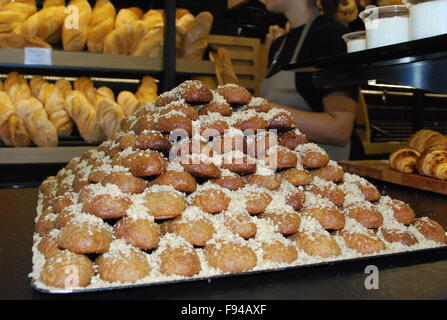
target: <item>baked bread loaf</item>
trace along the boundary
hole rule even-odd
[[[82,92],[77,90],[73,90],[66,96],[65,100],[65,104],[66,110],[75,123],[77,127],[82,138],[88,142],[96,142],[101,140],[102,136],[101,131],[97,122],[97,116],[95,108],[88,100]]]
[[[187,59],[202,59],[205,50],[208,45],[208,36],[210,32],[213,22],[213,17],[211,13],[205,11],[198,14],[194,19],[190,26],[183,39],[181,54],[181,57]]]
[[[83,93],[91,105],[92,103],[93,107],[96,103],[97,91],[91,79],[87,77],[80,77],[75,80],[73,85],[74,89]]]
[[[139,100],[141,105],[143,105],[147,103],[155,102],[157,98],[158,91],[158,87],[155,79],[151,76],[146,76],[142,78],[140,86],[138,88],[136,94],[135,92],[135,97]]]
[[[132,115],[140,106],[140,102],[132,92],[128,91],[121,91],[118,96],[117,98],[117,102],[121,107],[126,117]]]
[[[40,147],[55,147],[58,143],[58,136],[56,128],[48,118],[47,114],[41,102],[33,97],[29,97],[29,98],[18,101],[16,105],[18,115],[22,118],[25,126],[33,142]]]
[[[16,28],[13,32],[22,36],[32,36],[37,37],[41,39],[50,43],[55,43],[59,41],[64,20],[65,16],[65,5],[61,5],[57,6],[49,6],[37,12],[31,16],[25,21]]]
[[[414,173],[416,170],[416,163],[421,154],[418,150],[410,148],[404,147],[405,148],[400,148],[396,150],[390,155],[389,160],[391,168],[397,171],[404,173]]]
[[[0,33],[0,48],[23,48],[30,47],[47,48],[51,48],[50,44],[41,39],[37,37],[26,35],[20,35],[13,33]]]
[[[115,29],[107,35],[104,44],[104,53],[109,54],[115,54],[128,55],[144,36],[147,30],[146,24],[138,18],[138,17],[132,10],[126,9],[121,9],[118,13],[115,24]]]
[[[156,10],[149,10],[143,15],[142,19],[145,23],[148,29],[149,30],[150,30],[157,27],[162,27],[164,24],[164,19],[162,13]]]
[[[217,79],[219,85],[222,85],[230,83],[236,84],[238,83],[238,79],[234,70],[233,65],[231,61],[231,57],[227,49],[223,48],[219,48],[216,52],[210,51],[210,59],[215,62],[216,74]]]
[[[434,146],[427,149],[422,153],[417,162],[417,169],[420,174],[439,179],[443,180],[447,180],[447,145],[437,145],[439,146]]]
[[[71,83],[68,80],[64,79],[59,79],[55,82],[55,86],[60,89],[64,97],[65,98],[72,89]]]
[[[12,1],[3,6],[0,11],[0,33],[8,33],[13,32],[14,29],[22,23],[29,17],[36,12],[36,0],[15,0],[17,1]]]
[[[116,103],[112,96],[105,94],[107,95],[98,95],[96,105],[97,117],[99,125],[107,139],[113,139],[116,135],[121,129],[121,122],[125,116],[123,111],[120,105]]]
[[[73,124],[70,117],[65,109],[65,100],[62,91],[53,84],[46,83],[41,86],[38,96],[38,99],[42,102],[50,120],[56,128],[59,137],[70,136],[73,128]]]
[[[16,113],[16,109],[6,92],[0,90],[0,138],[6,145],[10,146],[21,147],[25,147],[29,145],[31,141],[27,131],[21,119]]]
[[[64,50],[69,51],[82,51],[86,45],[89,26],[92,14],[92,10],[90,5],[87,0],[71,0],[67,8],[68,13],[66,14],[62,30],[62,42]]]
[[[108,0],[97,0],[94,8],[92,13],[92,17],[89,25],[87,43],[87,47],[89,52],[98,53],[102,53],[104,48],[104,42],[108,34],[114,29],[115,25],[116,11],[114,5]]]

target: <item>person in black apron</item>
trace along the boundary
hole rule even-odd
[[[350,140],[353,129],[356,108],[357,88],[338,88],[330,90],[312,87],[312,73],[298,73],[280,70],[283,65],[309,59],[346,52],[346,46],[341,36],[351,31],[331,18],[338,7],[338,0],[319,0],[325,14],[321,16],[315,0],[266,0],[266,6],[269,11],[285,14],[292,27],[290,31],[273,42],[269,54],[269,69],[261,84],[261,96],[271,101],[285,106],[287,110],[291,112],[300,130],[307,136],[310,141],[317,143],[326,150],[332,159],[337,161],[348,160],[350,151]]]

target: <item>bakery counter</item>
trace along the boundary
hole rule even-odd
[[[203,281],[94,293],[75,294],[62,296],[37,293],[30,286],[30,279],[26,277],[31,270],[31,251],[37,189],[0,189],[0,274],[0,299],[52,299],[56,298],[85,299],[240,299],[436,299],[447,298],[447,250],[443,249],[422,253],[412,253],[405,255],[352,262],[342,262],[335,265],[328,265],[291,270],[239,276]],[[407,202],[413,207],[419,216],[429,216],[447,228],[447,197],[441,195],[377,181],[373,181],[383,193]],[[365,290],[365,280],[368,275],[364,273],[366,266],[374,264],[379,268],[379,289]]]

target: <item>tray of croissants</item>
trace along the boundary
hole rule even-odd
[[[0,81],[0,139],[6,146],[21,147],[33,146],[42,147],[55,147],[74,140],[78,141],[85,145],[86,143],[95,144],[112,137],[120,130],[121,121],[146,103],[154,102],[157,97],[157,80],[150,76],[143,77],[135,93],[128,90],[122,90],[116,96],[109,86],[104,85],[97,88],[90,77],[80,77],[70,81],[61,77],[56,81],[47,81],[43,76],[25,76],[15,72],[10,72],[4,81]]]
[[[49,177],[40,185],[36,212],[31,279],[34,289],[49,293],[66,293],[125,288],[215,278],[316,265],[355,260],[426,250],[439,250],[447,244],[446,234],[442,226],[428,217],[418,218],[408,204],[381,194],[375,186],[362,177],[345,172],[321,147],[309,141],[296,125],[290,113],[278,105],[256,96],[237,84],[225,84],[212,91],[201,81],[189,80],[140,108],[124,120],[122,130],[99,146],[73,159],[54,176]]]
[[[0,48],[13,48],[38,47],[60,49],[67,51],[78,52],[85,50],[92,53],[115,54],[144,57],[159,58],[163,56],[164,31],[164,10],[149,10],[145,12],[139,7],[123,8],[118,10],[110,0],[97,0],[92,8],[88,0],[44,0],[42,9],[36,8],[36,0],[21,0],[9,1],[0,1]],[[213,23],[213,16],[208,12],[202,12],[195,16],[187,10],[178,8],[176,12],[176,41],[177,57],[189,59],[201,59],[208,43],[207,39]]]

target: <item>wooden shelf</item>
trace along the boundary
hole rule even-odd
[[[52,65],[24,65],[24,49],[1,48],[0,51],[0,67],[4,67],[27,68],[52,70],[57,69],[61,70],[96,71],[100,72],[102,71],[124,73],[135,73],[139,74],[156,73],[161,73],[163,70],[163,58],[157,58],[138,57],[128,56],[90,53],[88,52],[73,52],[57,50],[52,50]],[[176,59],[176,71],[182,73],[205,75],[215,75],[214,63],[207,60]]]
[[[93,146],[77,146],[75,147],[60,147],[40,148],[36,147],[18,148],[0,148],[0,164],[26,164],[49,163],[67,163],[73,158],[81,155],[88,150],[96,148]]]

